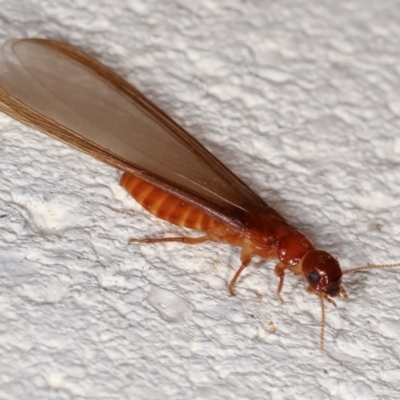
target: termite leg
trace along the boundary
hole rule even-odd
[[[282,305],[283,303],[284,305],[284,301],[281,295],[281,292],[283,287],[285,274],[285,270],[287,269],[287,265],[285,263],[281,262],[279,262],[275,267],[275,273],[279,278],[279,282],[277,290],[277,296]]]
[[[234,287],[240,275],[244,269],[248,266],[251,261],[253,253],[251,247],[244,246],[243,248],[242,246],[241,257],[240,256],[241,260],[242,263],[240,267],[236,272],[234,276],[230,282],[228,286],[228,291],[231,296],[235,296],[234,289]]]
[[[234,276],[230,282],[228,286],[229,293],[231,296],[235,296],[234,290],[233,289],[239,277],[243,270],[247,267],[251,260],[251,258],[250,257],[247,261],[243,262],[239,269],[236,272]]]
[[[135,239],[131,239],[130,238],[129,243],[143,243],[147,244],[151,243],[170,242],[179,242],[187,244],[197,244],[205,242],[211,239],[209,237],[208,235],[204,235],[196,238],[192,237],[180,237],[158,238],[153,238]]]

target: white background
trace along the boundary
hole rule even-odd
[[[325,354],[319,352],[320,312],[318,299],[306,293],[304,279],[288,275],[283,294],[287,304],[280,305],[275,295],[277,280],[273,272],[274,263],[256,260],[238,282],[236,298],[229,298],[226,285],[239,265],[239,249],[209,243],[193,247],[177,244],[127,245],[128,238],[175,235],[183,231],[146,213],[118,186],[119,172],[18,123],[0,114],[0,216],[0,260],[0,399],[399,399],[400,317],[400,270],[382,270],[345,276],[344,285],[351,299],[338,301],[338,309],[328,306]],[[396,1],[239,1],[235,0],[173,1],[94,0],[58,1],[0,0],[0,40],[17,37],[51,38],[67,42],[95,56],[130,81],[205,145],[271,205],[321,247],[339,259],[344,269],[359,265],[400,261],[400,4]]]

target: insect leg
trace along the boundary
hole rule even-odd
[[[242,263],[240,267],[236,272],[234,276],[230,282],[228,286],[228,290],[231,296],[235,296],[234,289],[234,287],[240,275],[243,271],[249,264],[251,261],[253,254],[251,247],[243,246],[242,248],[241,255],[241,259]]]
[[[245,262],[243,262],[239,269],[237,271],[232,279],[229,284],[228,287],[229,292],[231,296],[235,296],[235,293],[233,289],[239,277],[243,270],[247,267],[251,260],[251,258]]]
[[[282,288],[283,288],[285,272],[285,269],[287,269],[287,265],[285,263],[281,262],[279,262],[275,267],[275,274],[280,278],[277,290],[277,296],[281,303],[284,304],[284,301],[281,295]]]

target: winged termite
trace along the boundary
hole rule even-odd
[[[347,295],[341,283],[343,274],[337,260],[325,251],[316,249],[309,239],[269,206],[182,128],[128,83],[95,59],[72,47],[55,41],[36,39],[8,40],[3,46],[0,59],[0,110],[14,118],[105,162],[124,171],[120,182],[133,197],[151,213],[174,224],[204,231],[204,235],[197,238],[182,237],[166,238],[136,239],[130,242],[147,243],[177,241],[192,244],[207,241],[221,242],[241,247],[241,265],[228,286],[231,296],[239,276],[255,256],[279,260],[274,269],[279,278],[277,293],[280,300],[286,269],[306,278],[309,292],[320,297],[322,312],[321,349],[323,345],[325,311],[324,300],[336,305],[332,298]],[[400,264],[360,267],[344,273],[373,268],[396,267]]]

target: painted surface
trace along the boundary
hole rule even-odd
[[[0,115],[0,217],[0,293],[0,399],[378,399],[399,398],[400,324],[400,270],[367,272],[344,278],[350,301],[339,301],[339,309],[328,308],[325,354],[319,354],[319,301],[306,293],[303,280],[288,275],[283,294],[287,304],[280,305],[275,295],[277,282],[272,263],[257,262],[242,275],[235,299],[228,296],[226,285],[239,265],[238,250],[214,243],[195,247],[173,244],[147,246],[127,245],[129,237],[176,235],[182,231],[147,214],[118,186],[119,172]],[[95,56],[129,80],[195,136],[277,210],[307,234],[320,247],[339,259],[344,269],[361,264],[400,261],[400,15],[397,1],[376,2],[264,1],[101,1],[0,1],[0,41],[13,37],[44,37],[67,41]]]

